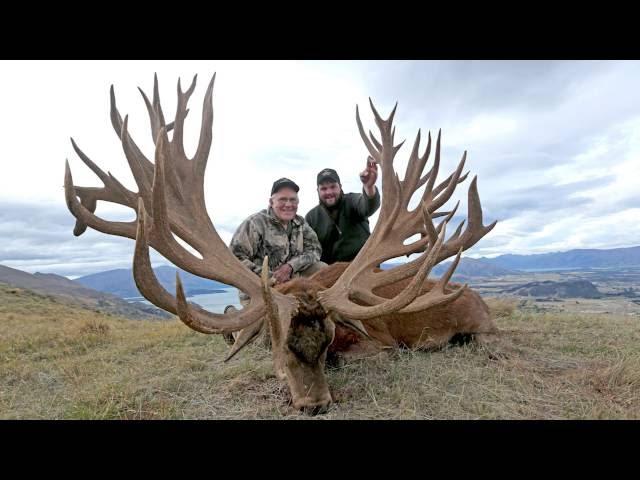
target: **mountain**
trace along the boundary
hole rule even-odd
[[[454,277],[492,277],[508,275],[513,275],[522,273],[497,266],[496,266],[484,260],[465,257],[460,259],[460,261],[454,273]],[[445,273],[450,266],[451,260],[437,265],[433,268],[431,274],[438,277]]]
[[[103,292],[109,293],[124,298],[140,297],[141,296],[135,284],[132,269],[117,269],[97,273],[85,276],[75,279],[75,281],[89,288]],[[215,281],[202,278],[191,274],[182,270],[179,270],[181,280],[187,296],[206,293],[216,293],[229,288],[229,286]],[[175,285],[175,280],[177,268],[168,266],[161,266],[154,269],[156,276],[165,289],[173,294],[176,290]]]
[[[584,268],[616,268],[636,266],[640,266],[640,246],[635,247],[608,249],[577,249],[564,252],[557,252],[544,254],[522,255],[507,254],[492,258],[481,258],[480,260],[500,268],[523,270],[551,269]]]
[[[38,273],[32,274],[23,271],[0,265],[0,282],[16,287],[33,291],[37,293],[52,296],[67,302],[87,308],[103,312],[137,319],[170,318],[170,315],[163,311],[147,304],[139,302],[130,303],[123,300],[119,297],[94,290],[59,275]]]
[[[522,272],[515,271],[492,265],[484,260],[462,257],[454,273],[453,279],[460,279],[472,277],[492,277],[508,275],[516,275]],[[430,273],[430,277],[440,277],[451,266],[451,261],[449,260],[435,266]],[[380,267],[384,270],[393,268],[402,264],[400,263],[383,263]]]

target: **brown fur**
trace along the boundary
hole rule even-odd
[[[404,314],[396,313],[362,321],[369,335],[380,344],[384,346],[405,346],[410,348],[427,349],[443,347],[457,334],[471,333],[481,340],[481,334],[497,330],[490,316],[488,307],[476,291],[468,289],[458,299],[446,305],[434,307],[422,312]],[[349,263],[340,262],[331,265],[310,278],[325,288],[331,287],[346,269]],[[349,350],[354,345],[352,332],[342,328],[336,330],[336,338],[329,351]],[[408,285],[412,278],[410,278],[376,289],[374,293],[385,298],[392,298]],[[429,291],[437,282],[426,280],[423,292]],[[359,338],[358,344],[363,340]]]
[[[289,322],[282,347],[282,351],[277,353],[284,359],[283,372],[291,392],[293,404],[295,408],[314,414],[323,412],[332,402],[324,370],[328,346],[333,342],[335,326],[326,311],[318,301],[317,293],[323,286],[306,278],[297,278],[275,287],[280,293],[295,296],[298,301],[298,309]],[[283,321],[280,317],[271,321]]]

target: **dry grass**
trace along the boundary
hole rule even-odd
[[[493,318],[508,318],[516,311],[519,301],[515,299],[511,298],[497,297],[490,297],[485,299],[485,301],[489,307]]]
[[[220,336],[207,336],[192,331],[178,321],[155,322],[117,318],[67,306],[24,290],[12,292],[0,285],[0,418],[7,419],[256,419],[307,418],[288,407],[288,389],[274,378],[269,353],[257,347],[251,347],[227,364],[221,363],[228,348]],[[328,370],[328,380],[336,402],[328,413],[315,419],[640,419],[640,330],[637,317],[621,316],[525,313],[517,310],[515,303],[489,301],[491,308],[502,333],[490,337],[484,346],[470,345],[428,353],[405,350],[353,362]]]

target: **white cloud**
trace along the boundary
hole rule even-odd
[[[430,130],[434,140],[439,128],[443,129],[441,180],[455,168],[464,150],[469,152],[466,168],[478,176],[486,223],[499,219],[498,227],[467,253],[474,256],[507,253],[537,253],[562,249],[634,245],[639,237],[637,179],[640,173],[640,91],[636,88],[640,75],[640,61],[548,62],[314,61],[1,61],[0,66],[11,73],[0,78],[0,126],[3,148],[0,205],[35,205],[28,220],[0,211],[0,263],[20,268],[74,266],[74,246],[84,249],[78,267],[85,271],[93,254],[95,268],[129,262],[134,242],[127,240],[118,241],[92,231],[77,239],[71,234],[73,219],[69,213],[47,220],[44,212],[64,210],[63,179],[65,157],[69,159],[76,185],[97,186],[101,184],[72,151],[69,136],[97,163],[135,191],[134,182],[109,119],[109,85],[114,84],[120,114],[129,116],[129,132],[150,159],[153,151],[146,111],[137,86],[151,96],[154,72],[158,73],[165,118],[173,118],[178,76],[185,90],[196,72],[199,78],[185,126],[185,147],[188,155],[196,151],[204,92],[212,74],[217,72],[214,94],[214,139],[205,180],[208,210],[224,241],[229,241],[236,226],[248,215],[266,206],[272,181],[286,175],[300,184],[301,215],[316,205],[315,175],[324,166],[338,169],[346,191],[360,190],[358,176],[367,154],[355,126],[355,107],[358,103],[365,128],[377,132],[367,101],[370,96],[385,117],[398,100],[396,139],[408,139],[395,164],[401,176],[417,130],[423,129],[422,151]],[[99,205],[98,212],[110,218],[133,219],[132,211]],[[59,259],[37,260],[38,245],[57,251]],[[450,204],[459,199],[464,213],[468,181],[459,187]],[[34,252],[34,259],[11,257],[21,250]]]

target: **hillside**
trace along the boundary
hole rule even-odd
[[[521,296],[546,297],[569,298],[590,298],[594,299],[603,297],[601,292],[590,282],[585,280],[574,280],[570,281],[559,282],[551,281],[538,281],[512,287],[502,290],[506,293]]]
[[[32,291],[44,295],[49,295],[79,306],[112,314],[126,316],[130,318],[168,318],[171,316],[163,311],[147,304],[139,302],[129,303],[116,296],[93,290],[59,275],[38,273],[32,274],[8,267],[0,265],[0,283]]]
[[[89,288],[103,292],[109,293],[124,298],[140,297],[141,296],[135,284],[132,269],[117,269],[97,273],[77,278],[75,281]],[[180,271],[180,277],[187,296],[206,293],[216,293],[228,288],[229,286],[215,281],[202,278],[181,270]],[[168,292],[175,292],[175,279],[177,268],[168,266],[162,266],[153,269],[159,281]]]
[[[176,319],[164,322],[134,321],[88,311],[24,291],[12,293],[0,285],[0,419],[380,419],[640,419],[640,355],[638,351],[637,317],[604,315],[532,314],[515,309],[514,305],[489,303],[502,334],[491,337],[483,348],[472,344],[429,353],[401,350],[327,369],[327,379],[335,402],[326,415],[307,417],[290,408],[288,388],[275,378],[271,353],[252,344],[227,364],[222,361],[229,349],[220,336],[196,333]]]

